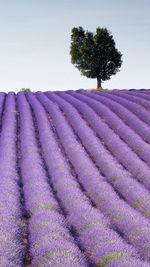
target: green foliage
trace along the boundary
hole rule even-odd
[[[97,88],[101,87],[101,82],[110,79],[111,75],[116,74],[121,66],[122,62],[121,58],[122,54],[116,49],[115,44],[113,37],[109,31],[105,28],[97,28],[95,34],[87,31],[85,32],[83,28],[78,26],[78,28],[74,27],[72,30],[71,39],[70,56],[71,54],[71,63],[75,65],[76,69],[77,67],[81,73],[81,74],[89,78],[97,78]]]
[[[31,92],[31,89],[29,88],[23,88],[19,91],[21,91],[25,93]]]

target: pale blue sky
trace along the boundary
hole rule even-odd
[[[80,72],[71,63],[69,54],[71,29],[75,26],[82,26],[87,30],[95,32],[96,27],[107,27],[112,33],[116,42],[116,47],[123,53],[123,64],[119,73],[111,78],[112,79],[101,84],[105,88],[150,88],[150,0],[94,0],[90,1],[86,0],[77,1],[57,0],[53,1],[47,0],[0,0],[0,91],[8,91],[12,90],[17,92],[21,87],[28,87],[35,91],[38,90],[64,90],[84,88],[92,88],[96,87],[96,79],[88,79],[80,74]]]

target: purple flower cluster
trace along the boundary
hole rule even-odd
[[[51,189],[49,183],[38,148],[31,111],[28,103],[23,93],[19,93],[17,97],[18,108],[20,115],[20,129],[21,151],[21,171],[23,182],[23,187],[26,209],[30,216],[28,226],[28,235],[30,248],[30,252],[32,260],[32,266],[45,266],[58,267],[62,266],[75,267],[82,267],[87,266],[80,251],[74,242],[74,240],[66,226],[65,218],[61,213],[58,203],[55,198]]]
[[[2,126],[0,140],[0,266],[3,267],[11,266],[12,267],[18,267],[22,266],[23,262],[24,252],[24,248],[22,244],[22,214],[21,199],[19,182],[18,169],[17,171],[16,142],[17,131],[16,110],[15,97],[14,93],[9,93],[7,94],[4,108],[4,112],[2,120]],[[1,104],[3,101],[0,94],[0,108],[2,111]]]
[[[59,110],[56,104],[50,103],[51,111],[49,121],[44,109],[32,93],[28,93],[28,100],[32,108],[35,115],[37,125],[44,158],[48,169],[53,187],[57,193],[57,197],[60,201],[67,215],[67,219],[70,226],[72,226],[77,235],[78,242],[85,252],[85,254],[90,261],[92,263],[102,267],[107,265],[110,266],[148,266],[146,262],[140,261],[134,248],[129,245],[113,230],[111,230],[108,222],[104,217],[97,209],[93,207],[81,189],[80,186],[75,177],[71,172],[70,166],[64,157],[64,153],[59,143],[59,140],[53,128],[53,123],[54,117],[60,115]],[[69,134],[63,129],[62,131],[64,140],[65,138],[71,146]],[[81,162],[83,170],[90,167],[87,164],[85,168]],[[37,94],[41,101],[42,95]],[[70,150],[75,148],[70,146]],[[55,125],[56,127],[56,121],[54,121]]]

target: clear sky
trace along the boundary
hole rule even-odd
[[[71,59],[69,54],[71,29],[75,26],[81,26],[86,30],[94,32],[97,26],[106,27],[112,32],[118,49],[123,55],[123,63],[120,72],[101,85],[105,88],[150,88],[150,0],[79,0],[58,0],[53,1],[49,0],[0,0],[0,91],[18,91],[22,88],[30,88],[34,91],[39,90],[64,90],[84,88],[92,88],[96,87],[96,79],[89,79],[81,75],[79,71],[71,63]]]

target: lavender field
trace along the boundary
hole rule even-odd
[[[96,92],[89,92],[84,90],[63,92],[11,93],[0,93],[0,208],[0,267],[19,267],[24,266],[49,267],[150,267],[150,90],[144,91],[133,90],[135,91],[119,90]]]

